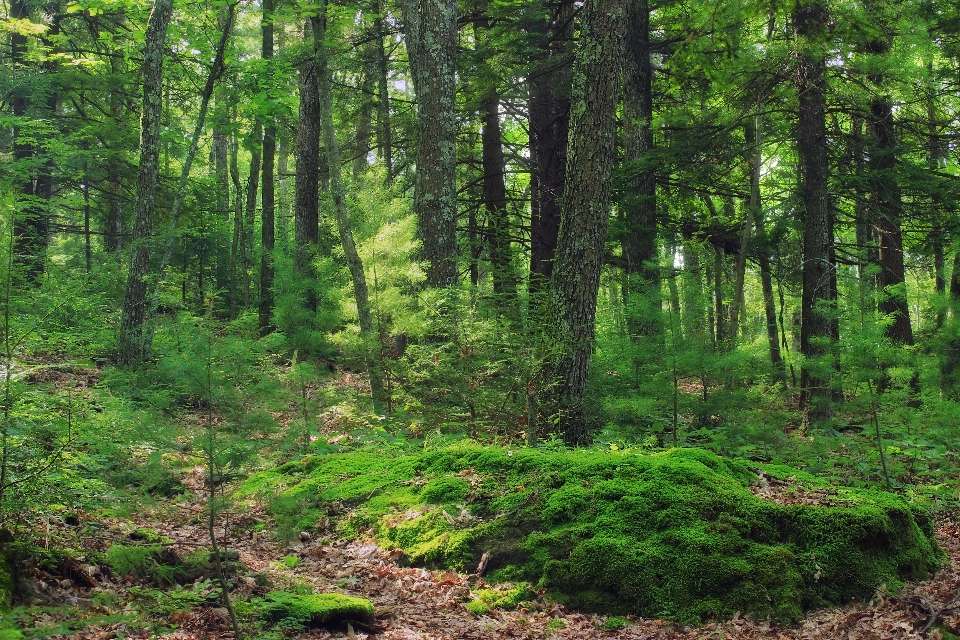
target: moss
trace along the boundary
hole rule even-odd
[[[505,585],[500,588],[481,589],[472,593],[472,599],[464,604],[465,608],[477,615],[485,615],[494,609],[514,610],[522,604],[535,599],[536,595],[531,589],[529,584],[524,583],[517,585]]]
[[[788,621],[798,620],[806,609],[870,597],[880,584],[895,585],[928,575],[944,557],[934,541],[931,520],[898,497],[874,491],[828,488],[832,505],[779,505],[756,497],[747,488],[758,470],[697,449],[677,449],[648,456],[629,451],[544,452],[534,449],[508,450],[463,443],[415,456],[395,457],[362,453],[319,455],[286,467],[287,474],[270,478],[272,486],[281,487],[270,507],[276,517],[302,518],[335,503],[351,507],[339,525],[341,532],[372,532],[387,546],[401,549],[410,563],[472,571],[487,552],[490,580],[528,581],[545,589],[552,598],[583,609],[690,620],[732,616],[736,611]],[[761,467],[763,474],[792,479],[807,490],[824,487],[816,478],[785,467]]]
[[[261,617],[268,622],[275,622],[286,619],[305,625],[325,625],[345,620],[370,621],[374,618],[374,607],[367,599],[333,593],[299,595],[283,591],[276,591],[267,594],[261,608]]]

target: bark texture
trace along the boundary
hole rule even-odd
[[[131,259],[122,308],[121,328],[119,339],[118,361],[124,364],[138,363],[144,356],[144,326],[147,302],[146,297],[147,280],[149,276],[155,193],[159,175],[160,137],[162,106],[162,67],[166,34],[172,12],[173,0],[157,0],[151,12],[146,33],[142,67],[143,81],[143,104],[141,116],[140,156]]]
[[[623,137],[625,162],[637,164],[654,148],[651,124],[653,115],[652,96],[652,69],[650,59],[649,12],[648,0],[634,0],[627,3],[627,31],[623,78],[623,96],[624,124]],[[655,179],[654,171],[634,169],[628,187],[628,195],[621,204],[626,228],[623,240],[623,254],[626,260],[627,282],[627,298],[643,299],[660,290],[660,276],[657,261],[656,233],[657,229]],[[628,313],[627,320],[631,339],[659,334],[659,324],[655,313]],[[653,298],[649,298],[649,304],[656,306]]]
[[[796,81],[799,103],[798,149],[804,217],[802,284],[802,307],[800,349],[806,359],[801,375],[802,402],[805,426],[820,424],[831,415],[832,385],[834,366],[832,352],[839,333],[834,311],[836,301],[833,221],[829,209],[827,145],[825,119],[825,53],[824,40],[827,35],[828,11],[820,2],[800,2],[794,7],[793,18],[798,49],[797,54]]]
[[[565,441],[573,446],[589,442],[584,399],[594,338],[596,304],[608,225],[611,171],[616,151],[616,120],[624,42],[626,0],[587,0],[583,8],[583,26],[573,68],[570,131],[566,185],[564,193],[564,213],[559,234],[556,258],[551,284],[549,344],[558,350],[550,358],[548,404],[548,415],[556,416]]]
[[[562,1],[553,9],[551,19],[541,25],[541,52],[531,74],[531,96],[529,110],[529,127],[531,162],[531,255],[529,291],[534,295],[544,290],[552,275],[561,218],[560,203],[565,190],[570,111],[571,58],[573,46],[574,2]]]
[[[417,117],[417,134],[418,142],[414,205],[422,248],[422,258],[427,261],[427,287],[446,287],[458,284],[458,252],[456,232],[457,212],[456,183],[455,61],[458,36],[456,0],[408,0],[405,4],[406,42],[418,102]]]
[[[298,279],[312,279],[311,263],[316,255],[319,232],[319,172],[320,150],[320,100],[317,71],[314,58],[301,65],[299,87],[300,97],[299,118],[295,151],[296,160],[294,226],[294,270]],[[306,295],[306,307],[312,311],[317,311],[317,298],[311,286]],[[312,44],[314,38],[312,31],[305,34]]]

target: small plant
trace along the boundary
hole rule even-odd
[[[606,619],[601,627],[606,631],[617,631],[629,626],[630,622],[628,618],[624,616],[614,616]]]

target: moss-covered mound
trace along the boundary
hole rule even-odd
[[[338,525],[344,534],[374,533],[383,545],[402,549],[411,563],[473,571],[484,552],[489,554],[490,579],[533,582],[557,600],[585,609],[688,620],[728,616],[737,611],[795,621],[809,608],[869,598],[883,582],[893,589],[904,580],[924,578],[942,559],[929,518],[895,496],[874,491],[839,489],[832,493],[829,505],[781,504],[755,496],[748,488],[758,475],[743,465],[700,450],[678,449],[651,456],[621,451],[545,452],[529,448],[516,451],[465,445],[401,458],[361,452],[310,457],[251,478],[247,491],[271,496],[272,513],[292,527],[309,527],[330,516],[343,513]],[[808,487],[817,487],[817,480],[794,471],[770,467],[762,471],[769,476],[792,474]]]
[[[364,622],[372,621],[374,614],[374,607],[367,599],[334,593],[314,594],[298,594],[281,591],[268,593],[261,607],[261,617],[270,622],[289,620],[299,624],[316,626],[335,623],[347,620]]]

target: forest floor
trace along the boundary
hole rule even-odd
[[[231,598],[240,602],[268,592],[263,576],[275,588],[296,585],[366,597],[376,606],[375,625],[284,632],[248,632],[247,637],[336,638],[398,640],[619,638],[624,639],[764,638],[789,639],[868,639],[947,638],[960,627],[960,519],[956,514],[939,518],[936,536],[950,560],[933,578],[907,586],[896,596],[880,590],[869,603],[852,603],[844,609],[812,611],[799,625],[785,626],[740,616],[702,626],[683,626],[661,620],[630,617],[620,629],[606,630],[607,616],[580,614],[542,599],[516,611],[495,610],[481,617],[463,607],[472,592],[483,585],[482,579],[447,571],[432,571],[401,566],[395,554],[380,549],[370,541],[342,540],[326,530],[283,545],[270,532],[270,518],[254,505],[222,513],[218,533],[227,529],[230,549],[237,551],[244,569],[239,572]],[[20,615],[27,637],[80,638],[169,638],[173,640],[233,638],[228,615],[213,596],[200,605],[177,604],[175,590],[150,588],[137,578],[112,575],[107,568],[85,563],[82,555],[50,572],[30,567],[27,582],[34,594],[33,605]],[[197,467],[182,480],[192,492],[154,505],[126,518],[104,518],[82,513],[78,519],[44,521],[46,542],[52,547],[103,551],[112,542],[127,542],[150,531],[171,541],[167,547],[182,557],[208,544],[203,468]],[[85,524],[100,527],[97,537],[84,536]]]

